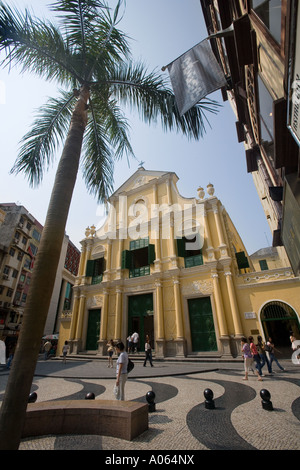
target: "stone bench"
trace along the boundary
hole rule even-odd
[[[22,438],[45,435],[74,434],[83,434],[111,436],[123,439],[130,441],[148,429],[148,405],[132,401],[100,400],[63,400],[59,401],[52,401],[33,403],[27,405],[26,417],[23,430]]]

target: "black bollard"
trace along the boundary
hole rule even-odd
[[[204,392],[204,396],[206,400],[205,401],[205,408],[210,409],[215,409],[215,404],[213,398],[213,393],[211,389],[205,389]]]
[[[148,403],[148,408],[149,412],[153,412],[156,411],[156,406],[154,401],[155,399],[155,393],[152,391],[148,391],[146,395],[146,399]]]
[[[260,395],[262,399],[262,408],[266,410],[271,411],[274,409],[271,400],[270,402],[271,395],[269,391],[265,389],[263,389],[260,391]]]
[[[95,394],[92,392],[90,392],[86,394],[85,399],[90,400],[96,399],[95,398]]]
[[[36,392],[32,392],[31,394],[30,392],[28,399],[28,403],[35,403],[37,399],[37,394]]]

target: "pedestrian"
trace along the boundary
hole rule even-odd
[[[117,400],[125,400],[125,385],[127,380],[128,374],[127,375],[128,355],[126,351],[125,352],[125,347],[123,343],[124,342],[119,342],[116,346],[116,350],[118,355],[116,371],[116,385],[117,389],[116,396]]]
[[[149,337],[150,336],[146,335],[145,350],[145,356],[144,367],[146,367],[146,363],[148,359],[152,368],[153,367],[152,358],[152,351],[150,343]]]
[[[107,367],[113,368],[113,361],[112,357],[114,352],[114,343],[112,339],[107,344],[108,359],[108,363]]]
[[[291,347],[293,352],[297,350],[299,346],[298,345],[296,342],[297,341],[295,336],[293,332],[291,330],[290,335]]]
[[[280,370],[284,371],[285,370],[280,364],[277,359],[275,355],[275,351],[280,352],[280,351],[276,349],[273,342],[271,337],[270,336],[266,344],[269,347],[270,365],[272,369],[272,364],[274,360]]]
[[[272,368],[271,368],[269,360],[266,354],[265,348],[265,344],[263,341],[261,336],[259,336],[257,337],[257,341],[258,341],[256,345],[258,353],[260,357],[261,363],[261,369],[263,368],[266,363],[267,365],[269,375],[272,375]]]
[[[6,350],[5,337],[3,340],[1,337],[0,342],[0,364],[5,365],[6,365]]]
[[[66,363],[66,357],[68,353],[70,347],[69,346],[68,341],[65,341],[64,345],[62,349],[63,359],[63,363]]]
[[[136,332],[134,332],[132,336],[132,344],[133,352],[137,352],[139,339],[139,334]]]
[[[128,353],[132,352],[132,335],[129,335],[127,338],[128,346],[128,350],[127,348]]]
[[[259,374],[259,376],[263,376],[261,368],[262,368],[259,354],[256,346],[254,343],[253,337],[249,335],[248,340],[250,345],[250,349],[253,357],[253,359],[255,362],[255,366]]]
[[[47,342],[44,345],[44,359],[47,360],[48,358],[49,352],[52,346],[50,342],[49,341],[45,341]]]
[[[8,360],[6,365],[6,369],[9,370],[13,359],[16,347],[16,343],[10,343],[8,347]]]
[[[253,361],[253,357],[251,351],[250,346],[247,341],[246,337],[242,337],[241,340],[241,345],[242,353],[244,360],[244,366],[245,374],[243,380],[248,380],[248,371],[252,366]],[[262,382],[262,378],[259,375],[257,370],[258,380]]]

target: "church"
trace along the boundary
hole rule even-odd
[[[148,335],[156,358],[209,358],[219,360],[228,360],[241,358],[240,340],[242,336],[261,336],[265,339],[271,336],[277,345],[290,354],[289,335],[290,330],[299,338],[300,287],[299,278],[295,277],[290,266],[285,266],[275,250],[257,252],[254,261],[249,255],[230,217],[221,202],[215,195],[215,188],[209,183],[204,191],[203,187],[195,188],[195,197],[187,198],[180,195],[177,187],[178,177],[174,172],[152,171],[140,167],[109,199],[106,220],[101,227],[92,226],[86,229],[85,238],[81,241],[82,249],[78,275],[75,282],[71,315],[61,316],[58,350],[59,354],[65,340],[69,341],[71,355],[94,354],[106,357],[108,340],[127,342],[127,337],[135,331],[139,333],[139,350],[143,353],[146,334]]]

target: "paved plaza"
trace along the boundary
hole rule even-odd
[[[243,364],[239,362],[183,362],[155,361],[153,369],[148,365],[144,368],[142,361],[135,360],[135,369],[130,373],[126,388],[126,400],[133,400],[146,403],[146,393],[152,389],[155,394],[156,411],[149,413],[149,429],[132,441],[104,436],[77,435],[45,436],[21,440],[20,450],[55,450],[160,451],[243,450],[300,450],[300,365],[293,364],[291,360],[280,361],[286,371],[281,371],[274,365],[274,376],[266,375],[260,383],[256,376],[249,374],[249,381],[243,381]],[[37,364],[31,391],[35,391],[38,396],[37,401],[85,399],[86,393],[93,392],[96,399],[113,399],[113,388],[115,381],[115,369],[108,368],[105,360],[69,360],[64,365],[59,359],[45,361],[41,358]],[[262,408],[260,392],[264,388],[270,392],[274,411],[269,411]],[[208,388],[213,390],[215,409],[206,409],[203,391]],[[0,372],[0,400],[2,400],[9,373],[1,365]]]

